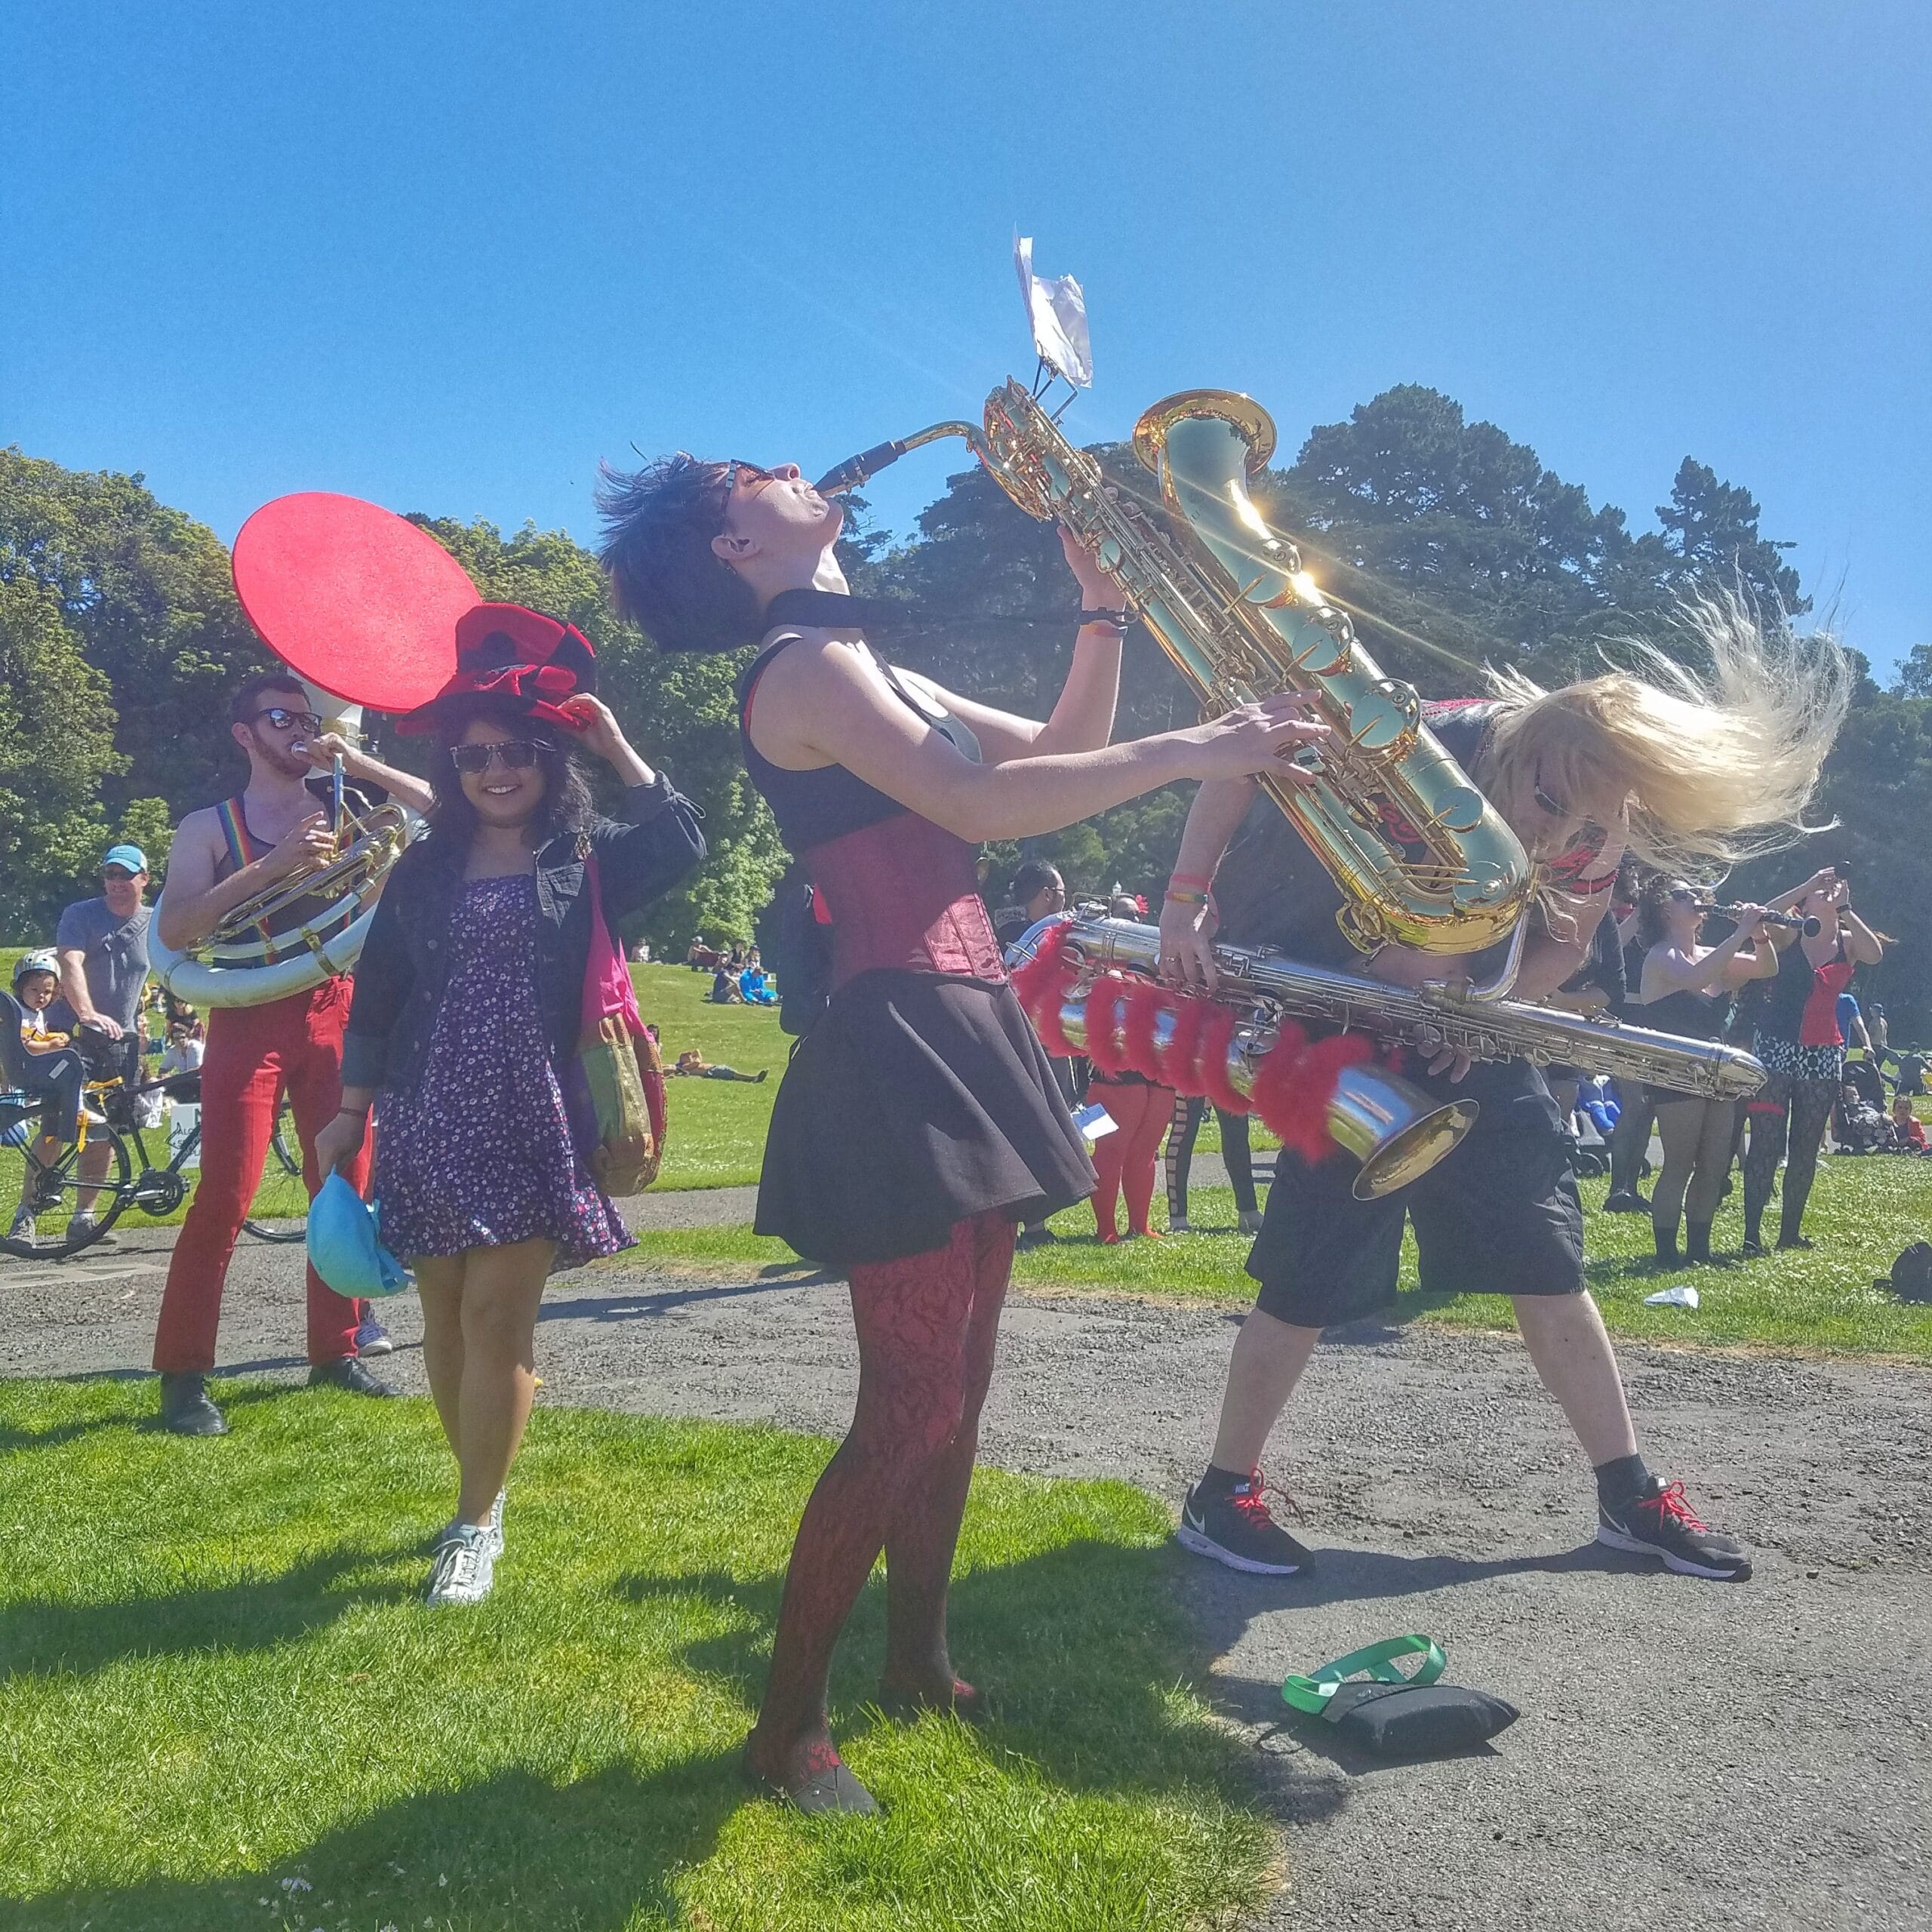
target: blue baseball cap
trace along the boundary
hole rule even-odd
[[[124,843],[109,848],[100,863],[103,869],[109,866],[120,866],[132,874],[147,872],[148,863],[145,855],[137,845]]]
[[[311,1203],[306,1231],[307,1257],[324,1282],[338,1295],[351,1298],[377,1298],[397,1293],[410,1285],[411,1278],[394,1255],[380,1244],[379,1209],[371,1209],[339,1171],[330,1175]]]

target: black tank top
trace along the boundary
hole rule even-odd
[[[908,808],[840,764],[800,771],[777,767],[757,752],[748,729],[750,706],[762,673],[779,653],[799,638],[798,632],[790,630],[777,637],[749,666],[739,682],[740,740],[748,776],[770,805],[787,849],[797,854],[906,811]],[[975,763],[981,759],[977,737],[964,723],[932,700],[923,703],[907,689],[898,671],[880,661],[880,668],[892,688],[909,707]],[[774,600],[770,614],[781,621],[793,615],[792,607],[810,597],[814,607],[794,620],[829,625],[854,621],[839,606],[863,608],[861,600],[843,598],[832,592],[786,592]]]

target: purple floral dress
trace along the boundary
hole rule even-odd
[[[551,1063],[536,993],[537,912],[534,876],[518,875],[466,881],[451,922],[450,972],[416,1091],[383,1095],[377,1119],[374,1195],[380,1204],[382,1241],[398,1256],[453,1256],[472,1247],[503,1245],[541,1236],[558,1243],[558,1266],[572,1266],[635,1244],[611,1201],[587,1173],[573,1140],[564,1094]]]

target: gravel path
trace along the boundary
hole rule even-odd
[[[1727,1587],[1665,1577],[1594,1546],[1589,1476],[1517,1346],[1504,1339],[1358,1326],[1324,1351],[1275,1448],[1275,1472],[1302,1499],[1319,1567],[1303,1579],[1251,1580],[1192,1561],[1177,1567],[1220,1705],[1254,1741],[1287,1832],[1290,1887],[1266,1922],[1275,1928],[1657,1927],[1923,1928],[1932,1903],[1932,1374],[1899,1367],[1626,1350],[1625,1366],[1653,1463],[1687,1478],[1698,1504],[1761,1552],[1753,1582]],[[842,1285],[802,1272],[712,1284],[611,1265],[568,1276],[552,1290],[540,1340],[546,1400],[838,1431],[848,1414],[856,1371]],[[1202,1456],[1238,1314],[1190,1305],[1026,1295],[1011,1305],[984,1437],[989,1460],[1052,1475],[1119,1475],[1174,1500]],[[1447,1647],[1452,1676],[1509,1697],[1526,1713],[1491,1753],[1420,1767],[1359,1763],[1282,1724],[1280,1677],[1379,1636],[1426,1629]],[[171,1235],[149,1231],[81,1263],[45,1268],[0,1260],[0,1373],[137,1373],[145,1366]],[[298,1252],[243,1242],[229,1282],[223,1366],[294,1376],[301,1326]],[[395,1303],[395,1379],[422,1389],[415,1303]],[[721,1198],[648,1211],[743,1215]]]

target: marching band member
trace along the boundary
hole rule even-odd
[[[535,1324],[544,1286],[552,1268],[617,1252],[632,1240],[586,1165],[595,1122],[572,1121],[572,1077],[595,917],[619,921],[669,891],[704,857],[694,808],[632,749],[595,689],[593,654],[576,629],[519,606],[481,605],[458,623],[457,669],[444,691],[401,728],[436,734],[429,833],[400,859],[361,953],[346,1038],[340,1110],[317,1137],[318,1162],[338,1169],[363,1157],[371,1106],[381,1096],[374,1185],[384,1241],[414,1266],[423,1314],[424,1367],[461,1481],[455,1515],[438,1538],[427,1598],[432,1604],[473,1604],[488,1595],[503,1544],[503,1488],[532,1405]],[[626,786],[620,822],[595,812],[577,746],[602,758]]]
[[[1812,1246],[1801,1232],[1802,1219],[1816,1174],[1819,1151],[1843,1075],[1847,1044],[1838,1006],[1857,965],[1878,963],[1884,943],[1850,909],[1849,881],[1833,867],[1824,869],[1773,906],[1820,924],[1816,935],[1789,937],[1777,956],[1777,976],[1758,1020],[1752,1048],[1769,1075],[1764,1088],[1746,1103],[1750,1137],[1744,1165],[1745,1255],[1762,1255],[1761,1223],[1776,1183],[1779,1161],[1786,1158],[1777,1246],[1784,1251]]]
[[[226,1427],[203,1381],[212,1367],[226,1270],[263,1170],[280,1094],[287,1092],[303,1150],[305,1179],[312,1195],[319,1182],[313,1141],[340,1105],[342,1040],[352,990],[345,977],[259,1005],[217,1008],[211,1011],[202,1079],[201,1179],[171,1256],[153,1347],[164,1426],[178,1434],[218,1436]],[[154,927],[165,946],[179,950],[208,938],[226,914],[271,884],[329,857],[332,832],[306,781],[340,757],[346,776],[420,811],[430,804],[429,789],[417,779],[374,760],[323,728],[300,679],[284,669],[247,678],[231,700],[231,737],[249,761],[246,787],[220,805],[189,813],[176,832]],[[311,1380],[374,1396],[393,1392],[361,1363],[355,1338],[363,1305],[334,1294],[312,1268],[307,1272],[307,1340]],[[305,901],[282,915],[291,931],[310,914]],[[348,1170],[359,1192],[366,1181],[366,1158]]]
[[[1443,1053],[1418,1078],[1432,1094],[1478,1097],[1481,1116],[1453,1152],[1410,1186],[1371,1201],[1355,1200],[1343,1162],[1310,1165],[1284,1149],[1247,1268],[1260,1294],[1235,1343],[1212,1457],[1184,1504],[1179,1540],[1237,1571],[1286,1576],[1306,1565],[1309,1552],[1273,1520],[1262,1494],[1261,1451],[1327,1326],[1385,1309],[1395,1299],[1404,1216],[1414,1220],[1425,1291],[1508,1294],[1531,1358],[1595,1468],[1601,1541],[1658,1557],[1673,1571],[1721,1580],[1749,1577],[1752,1559],[1742,1543],[1702,1523],[1684,1500],[1682,1484],[1652,1474],[1639,1451],[1613,1349],[1583,1278],[1582,1210],[1556,1111],[1540,1073],[1521,1060],[1477,1065]],[[1536,907],[1514,996],[1533,1003],[1562,986],[1586,957],[1626,846],[1660,869],[1707,871],[1764,846],[1763,832],[1793,838],[1847,702],[1844,660],[1835,648],[1774,663],[1741,609],[1697,606],[1689,616],[1714,670],[1700,678],[1650,651],[1644,677],[1618,670],[1546,693],[1518,675],[1497,676],[1495,699],[1425,706],[1426,721],[1546,870],[1550,885]],[[1175,983],[1211,986],[1214,937],[1411,986],[1447,978],[1455,962],[1389,944],[1361,964],[1334,922],[1342,897],[1286,819],[1245,780],[1204,785],[1191,810],[1176,873],[1215,880],[1209,905],[1192,893],[1168,900],[1161,917],[1163,970]]]
[[[870,609],[851,595],[832,550],[843,515],[792,466],[702,462],[681,454],[606,481],[605,560],[619,602],[665,648],[728,649],[764,638],[740,688],[746,768],[811,876],[817,906],[833,933],[830,1002],[795,1053],[777,1098],[761,1185],[757,1229],[849,1275],[861,1377],[854,1423],[806,1506],[786,1580],[769,1681],[746,1762],[753,1779],[808,1810],[871,1811],[873,1801],[832,1745],[826,1706],[828,1671],[836,1640],[881,1547],[888,1565],[884,1698],[894,1706],[976,1712],[978,1694],[955,1677],[946,1638],[946,1600],[1016,1232],[1091,1192],[1094,1172],[1042,1051],[1011,989],[976,879],[978,843],[1047,832],[1186,776],[1239,779],[1318,732],[1295,700],[1274,699],[1199,726],[1110,748],[1124,621],[1115,588],[1070,539],[1065,548],[1085,604],[1067,681],[1044,724],[956,697],[875,657],[865,640]]]

